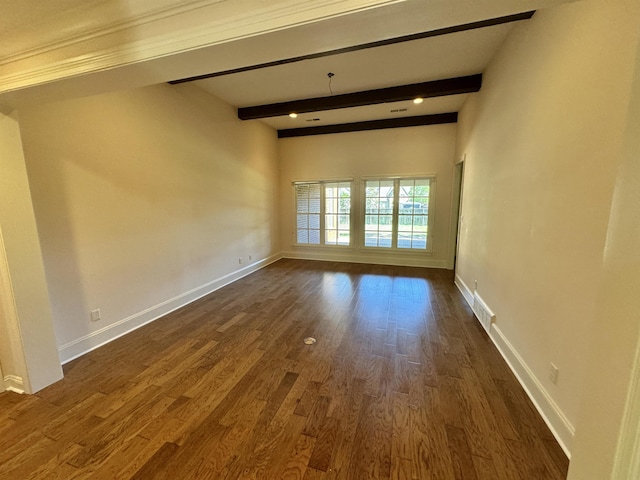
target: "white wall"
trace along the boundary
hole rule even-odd
[[[593,315],[602,275],[602,259],[622,139],[625,130],[635,51],[640,30],[637,1],[588,0],[537,12],[531,21],[515,26],[513,32],[486,71],[481,92],[463,106],[459,123],[458,156],[466,154],[465,190],[462,211],[461,245],[456,277],[463,291],[478,281],[478,293],[495,312],[497,320],[492,335],[522,379],[569,451],[571,447],[582,398],[590,393],[584,387],[592,333],[608,329],[608,322]],[[558,384],[553,384],[548,378],[550,361],[560,369]],[[623,375],[627,372],[609,372],[613,375]]]
[[[258,122],[240,122],[234,109],[193,86],[155,86],[21,109],[21,130],[52,305],[56,332],[63,362],[201,296],[269,261],[278,251],[276,133]],[[90,320],[90,310],[101,309],[102,319],[96,323]]]
[[[0,352],[4,381],[7,387],[15,391],[34,393],[62,377],[52,322],[52,317],[39,242],[22,147],[18,121],[15,112],[5,112],[0,111]]]
[[[280,178],[280,231],[283,255],[290,257],[344,261],[414,265],[447,268],[450,252],[450,216],[456,129],[456,124],[437,125],[288,138],[279,140]],[[358,183],[363,176],[414,175],[435,173],[435,221],[433,250],[430,255],[408,253],[392,254],[366,252],[356,246],[352,248],[331,248],[295,247],[295,207],[292,180],[323,180],[345,178],[354,178]],[[352,215],[358,215],[358,211],[354,209]]]

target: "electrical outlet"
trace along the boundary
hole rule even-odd
[[[91,321],[97,321],[101,319],[101,310],[99,309],[95,309],[90,312]]]
[[[252,258],[252,254],[249,254],[248,258],[251,262]]]
[[[239,257],[238,259],[238,263],[241,264],[242,264],[242,257]]]
[[[476,291],[478,286],[478,281],[476,280],[474,280],[474,291]]]
[[[550,379],[552,383],[557,384],[558,380],[559,370],[557,366],[556,366],[552,363],[550,363],[549,375],[549,379]]]

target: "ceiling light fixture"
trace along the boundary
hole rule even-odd
[[[418,97],[413,100],[414,105],[415,104],[420,104],[425,100],[421,97]]]
[[[297,118],[298,114],[293,112],[289,114],[289,117],[293,118]]]

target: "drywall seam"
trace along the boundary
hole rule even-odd
[[[404,257],[399,255],[394,257],[371,253],[367,254],[348,252],[344,252],[328,251],[324,252],[312,251],[286,251],[282,253],[282,258],[341,262],[356,263],[363,263],[385,265],[436,268],[446,269],[447,265],[446,259],[440,260],[435,260],[428,258],[419,258],[408,256]]]
[[[109,325],[101,329],[60,346],[59,351],[61,363],[64,364],[106,344],[180,308],[246,276],[282,258],[279,253],[271,256],[197,287],[181,294]]]
[[[514,347],[496,324],[492,324],[490,338],[521,385],[569,459],[571,458],[571,449],[575,433],[574,427],[538,380]],[[471,306],[473,302],[473,294],[457,274],[454,282],[467,302]]]

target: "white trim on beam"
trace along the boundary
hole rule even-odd
[[[59,29],[67,36],[63,39],[58,39],[0,58],[0,92],[7,92],[60,80],[142,62],[288,28],[395,3],[400,0],[309,0],[302,2],[295,0],[284,0],[277,2],[263,2],[256,0],[253,7],[245,2],[240,6],[234,6],[233,2],[226,0],[193,0],[186,3],[144,11],[119,21],[109,21],[103,26],[94,26],[69,36],[67,27]],[[132,39],[123,43],[123,39]]]

